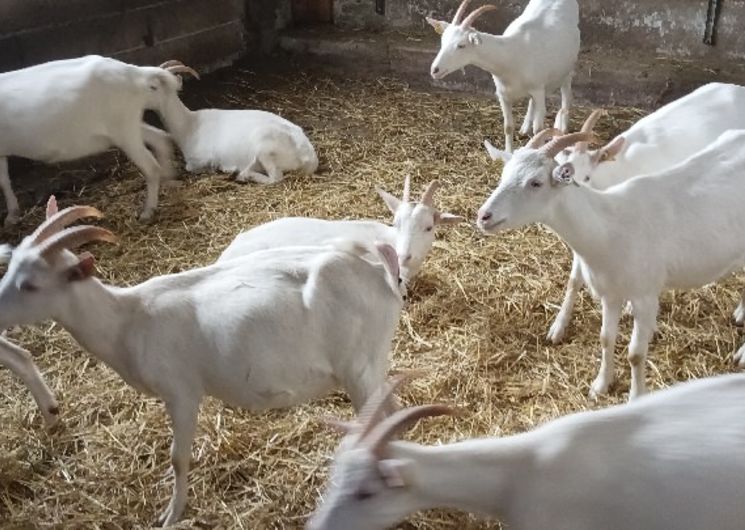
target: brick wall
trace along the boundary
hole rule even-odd
[[[158,64],[167,58],[177,58],[204,71],[209,71],[228,64],[245,52],[245,3],[255,0],[0,0],[0,71],[7,71],[55,59],[68,58],[93,53],[109,56],[137,64]]]

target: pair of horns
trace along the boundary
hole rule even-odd
[[[426,206],[434,208],[434,195],[441,185],[439,181],[433,180],[428,185],[422,195],[420,202]],[[402,198],[402,202],[410,202],[410,175],[405,175],[404,188]]]
[[[577,152],[584,152],[588,150],[590,142],[596,142],[597,138],[594,134],[594,129],[600,117],[607,115],[607,111],[603,109],[595,109],[586,120],[579,133],[564,134],[556,128],[548,128],[541,131],[534,136],[526,145],[526,147],[543,151],[551,158],[555,157],[559,152],[567,147],[574,145]]]
[[[562,134],[559,130],[552,128],[541,130],[528,143],[526,147],[539,150],[549,158],[553,159],[557,154],[567,147],[574,146],[575,144],[597,142],[597,138],[593,133],[585,132],[579,132],[567,134]]]
[[[94,226],[83,225],[67,228],[71,224],[83,218],[102,218],[103,214],[96,208],[89,206],[72,206],[57,212],[57,205],[55,197],[51,196],[47,204],[47,219],[30,235],[32,244],[38,246],[40,254],[47,259],[64,249],[74,249],[88,242],[97,241],[116,242],[116,236],[106,229]]]
[[[168,60],[160,65],[160,69],[161,68],[171,73],[176,74],[187,73],[191,75],[197,79],[200,79],[200,76],[197,71],[190,67],[185,65],[181,61],[175,60]]]
[[[385,410],[391,406],[393,394],[402,383],[419,374],[415,372],[404,372],[395,376],[372,396],[360,411],[356,422],[332,422],[335,426],[350,434],[358,435],[355,446],[366,448],[374,454],[382,457],[385,447],[390,440],[398,434],[414,424],[422,418],[454,414],[454,410],[448,406],[437,404],[416,406],[399,410],[385,418]]]
[[[472,26],[475,20],[483,14],[489,11],[498,9],[493,5],[485,5],[478,8],[472,12],[464,19],[465,12],[471,0],[463,0],[456,12],[452,21],[453,26],[460,24],[464,27],[468,27]]]

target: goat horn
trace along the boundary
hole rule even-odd
[[[382,456],[383,450],[385,446],[395,435],[416,423],[420,419],[427,417],[446,415],[452,415],[455,411],[449,406],[438,404],[431,404],[418,406],[400,410],[396,412],[381,422],[371,433],[364,443],[375,455]]]
[[[543,147],[546,143],[549,138],[562,136],[563,134],[559,129],[555,128],[547,128],[538,132],[526,145],[527,148],[536,149]]]
[[[377,425],[383,419],[383,413],[391,397],[398,388],[408,379],[414,376],[414,373],[402,372],[391,377],[388,383],[378,390],[374,396],[368,400],[359,413],[357,422],[362,428],[360,435],[358,439],[358,443],[364,439]]]
[[[467,8],[471,1],[472,0],[463,0],[456,12],[452,21],[452,25],[458,25],[463,17]]]
[[[434,208],[434,196],[435,192],[439,189],[441,185],[439,181],[433,179],[429,184],[422,195],[420,202],[424,205]]]
[[[50,195],[50,196],[47,202],[45,215],[45,219],[49,219],[58,212],[58,206],[55,195]]]
[[[188,66],[182,65],[175,65],[164,68],[169,72],[173,74],[187,73],[199,80],[200,76],[197,71],[192,68]]]
[[[407,203],[405,202],[409,202],[410,198],[410,175],[407,174],[405,177],[403,193],[402,198],[402,202]]]
[[[463,20],[462,25],[464,27],[471,27],[476,19],[486,12],[497,9],[497,7],[493,5],[489,4],[480,7],[471,13]]]
[[[588,133],[593,133],[595,127],[600,117],[607,115],[607,111],[604,109],[594,109],[586,120],[581,128],[581,132]],[[585,152],[589,147],[589,142],[578,142],[575,149],[579,152]]]
[[[117,240],[116,236],[111,232],[103,228],[89,225],[80,225],[65,230],[49,238],[40,248],[40,255],[45,258],[51,257],[63,249],[73,249],[92,241],[104,241],[113,243]]]
[[[169,60],[158,66],[161,68],[165,69],[169,67],[174,66],[183,65],[182,61],[176,60]]]
[[[88,217],[100,218],[104,215],[96,208],[89,206],[71,206],[55,213],[39,226],[31,235],[33,243],[38,245],[48,238],[74,222],[80,219]]]
[[[562,150],[579,142],[596,142],[597,138],[594,134],[583,132],[577,132],[557,137],[539,149],[540,151],[548,157],[553,158]]]

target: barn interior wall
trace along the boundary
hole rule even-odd
[[[249,0],[4,0],[0,4],[0,71],[7,71],[51,60],[74,57],[94,53],[110,56],[137,64],[158,64],[167,58],[178,58],[204,71],[208,71],[227,65],[245,53],[245,2]]]
[[[638,49],[648,52],[662,53],[682,58],[713,59],[745,59],[745,0],[720,1],[721,10],[718,22],[717,46],[708,46],[702,43],[709,0],[580,0],[582,38],[585,44]],[[381,16],[375,12],[375,0],[335,0],[335,21],[338,26],[349,29],[372,29],[401,28],[426,29],[425,17],[450,18],[461,0],[385,0],[385,14]],[[528,0],[494,1],[490,2],[498,7],[497,11],[482,18],[478,26],[487,32],[500,33],[524,8]],[[473,2],[474,7],[482,2]]]

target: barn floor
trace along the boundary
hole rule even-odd
[[[436,203],[443,209],[465,216],[470,222],[443,230],[411,294],[393,345],[393,367],[425,369],[425,374],[402,390],[405,403],[447,402],[464,410],[461,417],[423,421],[407,438],[433,444],[486,435],[499,436],[523,431],[562,414],[625,401],[629,380],[622,352],[628,340],[630,318],[624,317],[618,357],[619,380],[609,397],[594,406],[585,397],[598,365],[599,310],[587,294],[582,297],[567,342],[559,346],[548,345],[544,337],[560,303],[570,262],[569,252],[552,232],[537,226],[486,239],[471,223],[480,204],[497,182],[501,167],[487,160],[480,143],[486,136],[496,141],[502,118],[492,99],[456,93],[418,91],[395,79],[360,80],[316,74],[257,74],[246,67],[237,67],[186,86],[185,97],[193,106],[252,107],[275,111],[305,127],[317,147],[322,169],[313,178],[291,178],[275,186],[241,185],[218,175],[187,176],[182,187],[163,191],[157,222],[147,227],[134,220],[143,200],[144,180],[120,154],[112,167],[92,169],[111,177],[69,189],[61,179],[53,182],[61,204],[94,204],[108,215],[101,223],[120,235],[119,245],[94,247],[102,278],[120,286],[210,263],[240,230],[285,215],[390,219],[374,188],[377,184],[400,195],[404,174],[411,174],[416,194],[435,177],[444,183]],[[59,326],[49,324],[10,332],[8,337],[32,351],[61,404],[63,426],[47,434],[29,394],[7,370],[0,371],[0,527],[138,528],[151,525],[170,497],[169,457],[170,430],[161,404],[128,388],[115,373],[85,353]],[[345,396],[340,394],[294,409],[255,414],[208,400],[203,406],[190,476],[191,492],[183,528],[299,528],[317,502],[338,437],[317,420],[328,413],[348,418],[352,410]],[[650,348],[649,381],[654,389],[690,378],[731,371],[730,354],[740,345],[741,335],[729,320],[742,282],[733,279],[693,292],[667,294],[662,300],[658,335]],[[494,528],[496,524],[452,511],[434,511],[413,516],[401,528]],[[642,115],[633,109],[616,108],[603,125],[606,139]],[[17,241],[43,218],[40,203],[28,212],[20,229],[3,232],[0,241]],[[583,119],[590,109],[578,109],[576,116]]]

